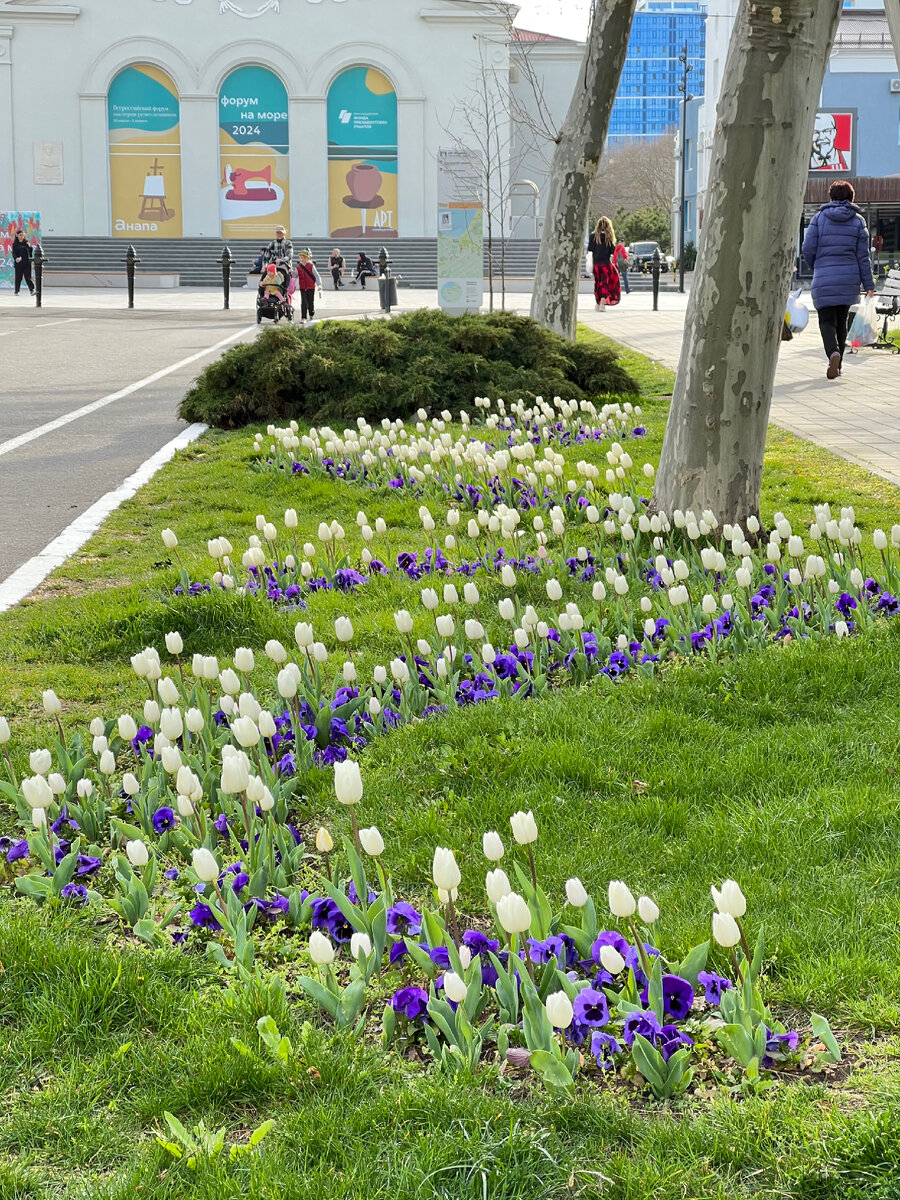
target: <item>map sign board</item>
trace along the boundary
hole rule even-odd
[[[437,224],[438,264],[438,295],[440,307],[451,315],[479,311],[483,301],[484,287],[484,216],[476,164],[466,154],[441,151],[438,160],[438,201]]]

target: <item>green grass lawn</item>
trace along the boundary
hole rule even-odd
[[[488,1063],[476,1083],[446,1079],[414,1061],[332,1032],[313,1005],[290,992],[287,1001],[228,991],[203,956],[127,946],[119,928],[80,912],[40,910],[8,892],[0,908],[0,1037],[4,1103],[0,1126],[0,1199],[118,1200],[125,1197],[369,1200],[515,1200],[799,1197],[803,1200],[897,1200],[900,1021],[900,786],[898,782],[900,621],[862,639],[786,645],[718,665],[686,663],[647,679],[561,691],[540,702],[499,701],[406,727],[365,750],[366,793],[359,817],[385,834],[386,864],[403,896],[421,896],[435,843],[456,847],[463,876],[460,905],[467,916],[484,916],[481,831],[507,828],[510,811],[532,808],[539,823],[538,865],[548,892],[576,874],[597,894],[615,877],[651,893],[661,906],[662,945],[674,957],[709,935],[709,882],[734,876],[748,895],[750,929],[766,925],[766,999],[787,1022],[824,1012],[848,1050],[847,1064],[827,1082],[810,1077],[782,1083],[762,1097],[733,1096],[707,1082],[685,1103],[665,1108],[616,1086],[580,1085],[574,1102],[563,1102]],[[0,616],[0,710],[14,720],[17,764],[50,736],[39,692],[52,685],[64,701],[67,724],[134,708],[144,697],[126,656],[179,628],[187,650],[222,654],[276,637],[289,644],[295,618],[262,602],[223,596],[200,602],[171,597],[176,576],[158,534],[174,527],[193,578],[209,578],[205,539],[225,533],[238,549],[255,529],[256,514],[298,509],[301,537],[311,536],[324,516],[351,527],[358,509],[386,517],[389,549],[415,548],[422,539],[416,500],[252,471],[250,433],[203,437],[114,515],[75,559],[53,575],[38,599]],[[854,506],[863,532],[898,521],[900,490],[787,433],[771,430],[764,481],[764,516],[780,509],[801,529],[817,502]],[[417,585],[393,578],[374,581],[354,596],[318,595],[306,614],[328,645],[334,617],[347,611],[360,633],[362,662],[379,662],[396,642],[391,613],[417,603]],[[277,1122],[258,1157],[221,1158],[193,1172],[155,1145],[167,1109],[188,1125],[226,1126],[230,1145],[270,1118]],[[632,449],[636,462],[658,460],[672,375],[628,352],[624,365],[640,381],[646,438]],[[347,832],[328,772],[309,776],[295,816]],[[286,1068],[257,1053],[256,1019],[270,1011],[298,1052]],[[269,947],[269,959],[291,966],[295,950],[289,943]]]

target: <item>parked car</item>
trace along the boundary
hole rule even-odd
[[[641,241],[626,247],[629,258],[629,269],[643,272],[651,269],[654,252],[659,250],[660,258],[660,272],[667,272],[675,268],[675,260],[673,256],[664,254],[658,242],[652,241]]]

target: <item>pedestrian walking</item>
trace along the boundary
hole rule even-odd
[[[23,279],[27,284],[31,296],[35,291],[32,275],[32,261],[33,251],[27,240],[25,230],[19,229],[14,240],[12,249],[14,264],[14,280],[15,294],[19,294]]]
[[[608,217],[601,217],[589,239],[588,250],[592,254],[596,312],[607,306],[613,306],[619,303],[621,292],[618,269],[613,262],[617,242],[612,224]]]
[[[613,256],[613,262],[619,273],[620,283],[622,288],[626,294],[630,294],[630,282],[628,276],[628,254],[626,248],[620,239],[616,245]]]
[[[850,307],[859,301],[860,289],[865,290],[868,296],[874,296],[874,283],[868,250],[869,234],[860,210],[853,202],[855,194],[853,187],[847,180],[833,182],[829,190],[830,200],[814,216],[807,231],[802,248],[802,256],[813,269],[812,294],[828,364],[825,376],[832,381],[840,375],[846,345]]]
[[[362,289],[365,290],[367,277],[375,277],[376,273],[374,265],[371,259],[365,254],[360,252],[357,258],[355,283],[359,283]]]
[[[342,279],[345,265],[345,261],[339,249],[335,248],[332,252],[330,259],[330,266],[334,284],[334,289],[337,290],[344,286]]]
[[[306,324],[311,322],[314,317],[316,290],[322,295],[322,282],[318,271],[308,251],[300,251],[297,268],[298,289],[301,299],[301,323]]]

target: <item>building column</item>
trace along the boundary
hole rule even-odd
[[[293,241],[296,255],[299,240],[314,237],[327,237],[329,232],[328,221],[327,112],[325,97],[289,99],[289,135],[291,187],[290,194],[291,227],[289,235]]]
[[[183,237],[220,237],[219,194],[219,148],[218,99],[214,96],[181,96],[180,103],[181,157],[183,223]]]
[[[885,0],[884,5],[895,53],[895,57],[900,67],[900,0]]]
[[[80,233],[84,236],[111,236],[109,161],[107,117],[107,99],[105,95],[90,94],[80,96],[81,170],[83,197],[83,227]]]
[[[437,167],[432,157],[426,154],[425,139],[425,102],[421,99],[404,99],[398,96],[398,137],[399,213],[398,232],[401,237],[416,237],[433,236],[435,232],[437,195]]]
[[[0,121],[0,208],[18,209],[15,186],[14,145],[14,118],[12,98],[12,42],[13,28],[9,26],[0,26],[0,113],[6,114],[5,120]]]

